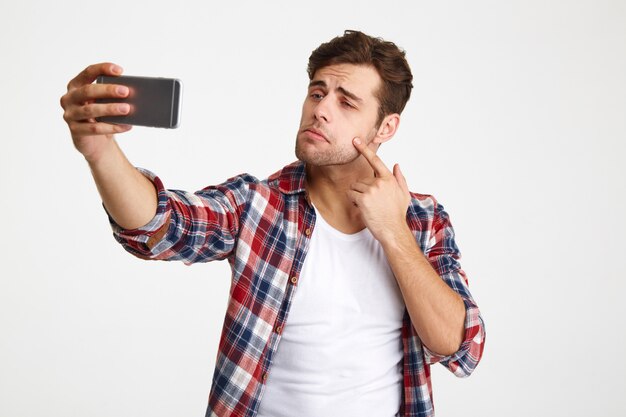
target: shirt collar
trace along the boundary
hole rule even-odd
[[[276,184],[281,192],[285,194],[293,194],[305,192],[306,174],[305,163],[301,161],[296,161],[281,169],[281,170],[271,175],[268,179],[270,182]]]

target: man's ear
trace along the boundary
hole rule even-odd
[[[395,134],[399,126],[400,120],[400,114],[395,113],[385,116],[378,129],[375,137],[373,142],[377,144],[381,144],[391,139]]]

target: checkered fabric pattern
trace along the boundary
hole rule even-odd
[[[255,416],[271,369],[272,360],[281,339],[281,329],[285,324],[315,223],[315,214],[305,191],[305,168],[302,162],[294,162],[263,181],[245,173],[216,186],[211,186],[194,193],[165,189],[158,177],[146,170],[140,170],[152,180],[158,190],[158,210],[151,222],[140,229],[123,230],[111,220],[115,238],[130,252],[143,259],[178,260],[190,263],[227,259],[232,269],[232,282],[227,310],[219,347],[206,416]],[[451,356],[441,358],[423,346],[406,313],[402,333],[404,352],[404,390],[399,416],[434,416],[429,365],[439,362],[459,377],[469,376],[481,358],[484,342],[484,325],[478,309],[468,289],[466,277],[459,264],[459,251],[454,240],[454,233],[447,214],[432,196],[412,193],[412,201],[407,213],[407,222],[423,252],[444,281],[462,297],[466,307],[465,338],[459,350]]]

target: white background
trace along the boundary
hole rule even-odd
[[[125,253],[113,239],[86,163],[73,148],[58,102],[69,80],[91,62],[114,61],[132,75],[178,77],[185,85],[182,125],[177,131],[137,128],[118,139],[132,162],[157,172],[168,187],[194,190],[246,171],[262,178],[294,160],[293,146],[308,79],[304,70],[311,50],[350,27],[393,41],[406,50],[415,78],[413,95],[403,115],[400,131],[380,152],[388,166],[399,161],[413,190],[436,195],[451,215],[474,296],[481,307],[488,328],[484,360],[469,379],[459,380],[437,365],[432,372],[437,416],[624,416],[626,385],[624,279],[626,92],[626,2],[615,0],[542,1],[292,2],[179,2],[163,1],[24,1],[3,2],[0,8],[1,137],[0,168],[2,238],[0,244],[0,416],[204,416],[228,290],[230,273],[226,263],[193,265],[141,261]]]

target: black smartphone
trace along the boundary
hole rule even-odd
[[[165,128],[177,128],[180,123],[182,84],[179,79],[167,78],[131,76],[99,76],[95,83],[124,85],[129,87],[129,94],[126,98],[100,99],[96,101],[102,103],[125,102],[130,104],[130,113],[124,116],[109,116],[96,118],[101,122]]]

